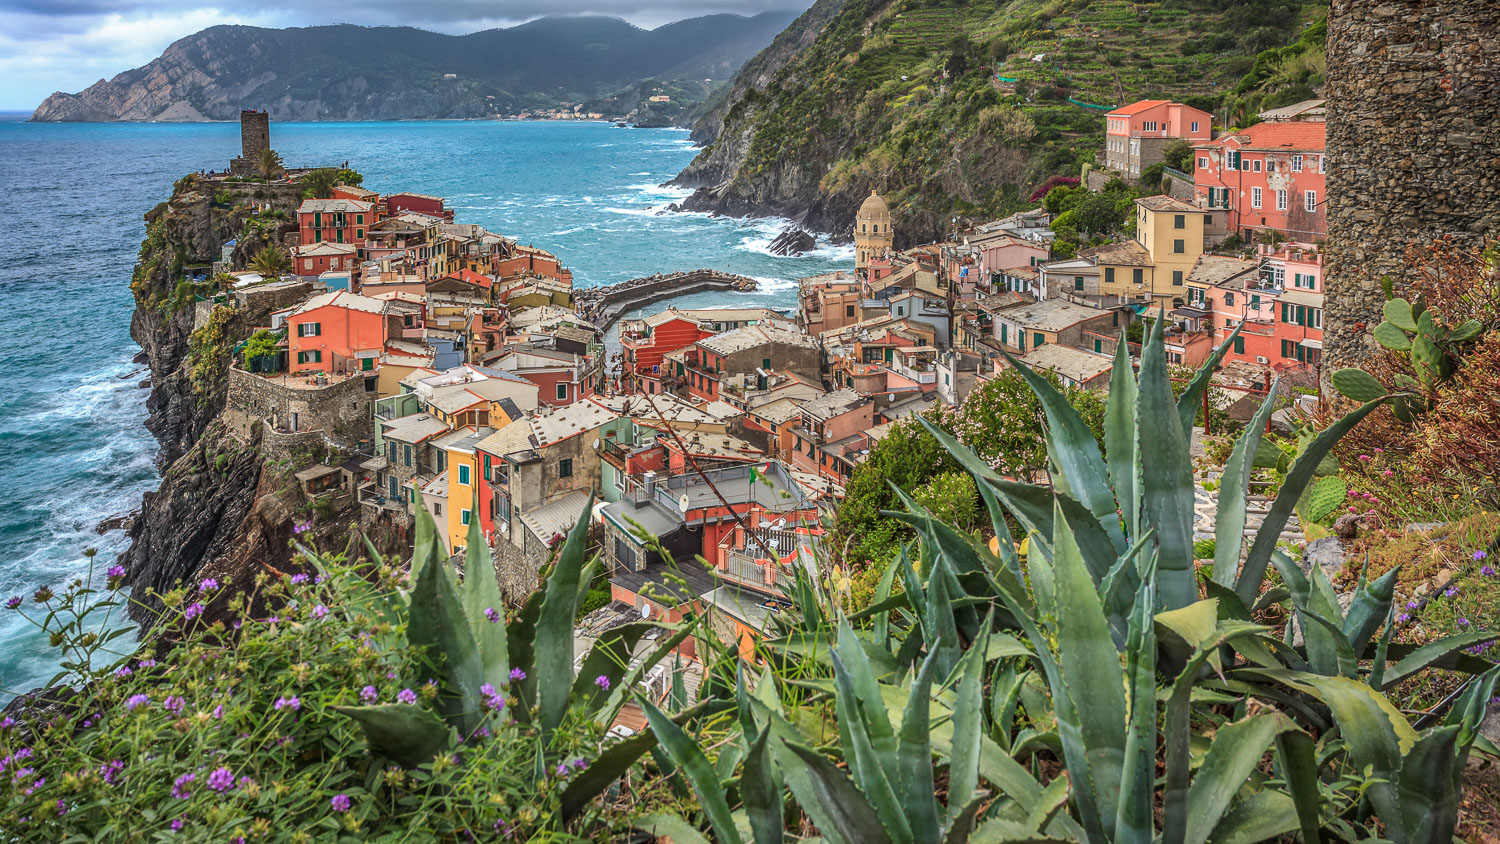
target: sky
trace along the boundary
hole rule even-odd
[[[148,63],[173,41],[218,23],[278,27],[344,23],[375,25],[408,25],[455,34],[513,25],[548,14],[605,14],[623,18],[650,29],[668,22],[710,13],[756,14],[765,11],[807,7],[812,0],[424,0],[264,0],[222,9],[210,0],[0,0],[0,110],[30,110],[55,91],[75,93],[102,79]]]

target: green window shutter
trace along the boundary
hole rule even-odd
[[[1033,332],[1033,348],[1038,348],[1045,343],[1045,338],[1043,334],[1039,332]]]
[[[1003,344],[1008,341],[1008,327],[1005,323],[1001,323],[1000,328],[1000,338]]]
[[[361,371],[373,371],[375,362],[373,358],[363,358],[361,364]]]
[[[356,224],[363,225],[364,221],[364,214],[356,214]]]
[[[1102,353],[1102,341],[1098,338],[1094,338],[1094,352],[1098,353]]]
[[[1174,242],[1174,254],[1185,254],[1185,240],[1177,239]]]
[[[1115,280],[1115,270],[1111,267],[1107,267],[1105,270],[1105,281],[1112,284]]]
[[[1143,268],[1136,268],[1132,270],[1133,282],[1137,284],[1143,283]]]
[[[1241,335],[1235,337],[1234,348],[1234,352],[1237,354],[1244,354],[1244,337]]]
[[[559,478],[564,478],[571,477],[573,473],[573,460],[570,458],[559,460],[559,467],[558,474]]]
[[[459,483],[462,485],[468,485],[470,482],[470,477],[469,466],[465,465],[461,465],[458,467],[459,471]]]
[[[1177,270],[1173,272],[1173,286],[1183,286],[1183,271]]]
[[[466,509],[461,511],[461,521],[462,525],[467,526],[470,524],[471,518],[471,511]]]
[[[306,356],[304,352],[297,352],[297,363],[301,364],[306,362]]]

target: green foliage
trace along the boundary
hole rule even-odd
[[[280,154],[273,149],[265,148],[259,152],[254,163],[257,171],[264,181],[268,181],[278,178],[284,173],[285,168]]]
[[[299,175],[297,182],[303,189],[302,195],[304,199],[326,199],[331,197],[333,188],[339,185],[359,186],[362,182],[362,175],[356,171],[345,168],[318,168]]]
[[[265,246],[253,257],[249,265],[251,270],[269,279],[273,279],[291,271],[292,265],[291,259],[287,252],[274,243]]]
[[[1174,140],[1164,146],[1162,152],[1165,165],[1184,173],[1192,175],[1194,171],[1193,152],[1192,148],[1185,140]]]
[[[1309,487],[1306,508],[1299,514],[1305,522],[1320,523],[1327,521],[1343,504],[1348,494],[1347,487],[1344,481],[1336,475],[1331,475],[1319,479]]]
[[[246,342],[242,350],[245,366],[250,371],[262,371],[258,362],[264,358],[273,358],[280,353],[276,334],[266,329],[261,329],[251,336]]]
[[[1384,320],[1374,329],[1374,337],[1381,346],[1395,352],[1407,352],[1413,375],[1397,374],[1394,379],[1401,390],[1394,398],[1393,411],[1399,420],[1409,424],[1430,408],[1440,386],[1453,377],[1459,359],[1467,347],[1480,336],[1485,326],[1477,319],[1469,319],[1455,326],[1441,324],[1436,313],[1419,298],[1416,302],[1392,296],[1384,304]],[[1387,393],[1386,387],[1368,373],[1355,369],[1341,369],[1330,376],[1335,389],[1348,398],[1359,401],[1367,401]]]

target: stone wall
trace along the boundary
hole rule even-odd
[[[1500,233],[1500,1],[1482,0],[1332,0],[1328,44],[1328,243],[1325,278],[1325,373],[1358,360],[1374,349],[1372,334],[1382,307],[1381,277],[1390,274],[1399,291],[1406,271],[1405,249],[1448,235],[1470,244]]]
[[[223,419],[240,441],[249,442],[256,425],[263,419],[267,424],[267,435],[276,432],[317,432],[338,448],[351,449],[360,441],[372,437],[373,377],[354,376],[321,388],[308,388],[304,377],[279,376],[267,378],[231,366]]]

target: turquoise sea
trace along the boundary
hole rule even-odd
[[[146,373],[130,361],[139,348],[129,339],[131,269],[143,234],[142,214],[169,195],[174,180],[186,172],[225,167],[239,148],[235,124],[29,124],[14,116],[0,119],[0,368],[5,386],[0,398],[0,597],[28,595],[40,585],[57,586],[88,571],[83,549],[96,546],[95,570],[99,578],[126,542],[122,532],[96,533],[100,520],[132,511],[156,484],[155,443],[143,426],[147,391],[136,386]],[[678,172],[695,154],[685,131],[620,129],[602,123],[402,122],[272,124],[272,144],[290,165],[348,164],[365,175],[365,186],[382,191],[408,190],[447,197],[458,218],[552,251],[574,270],[575,284],[586,287],[673,270],[713,267],[759,278],[762,288],[754,294],[699,294],[680,303],[793,306],[797,277],[852,265],[852,248],[830,245],[796,258],[776,257],[765,248],[786,221],[731,219],[660,211],[687,192],[658,186]],[[44,682],[56,671],[56,658],[36,629],[0,608],[0,702]]]

